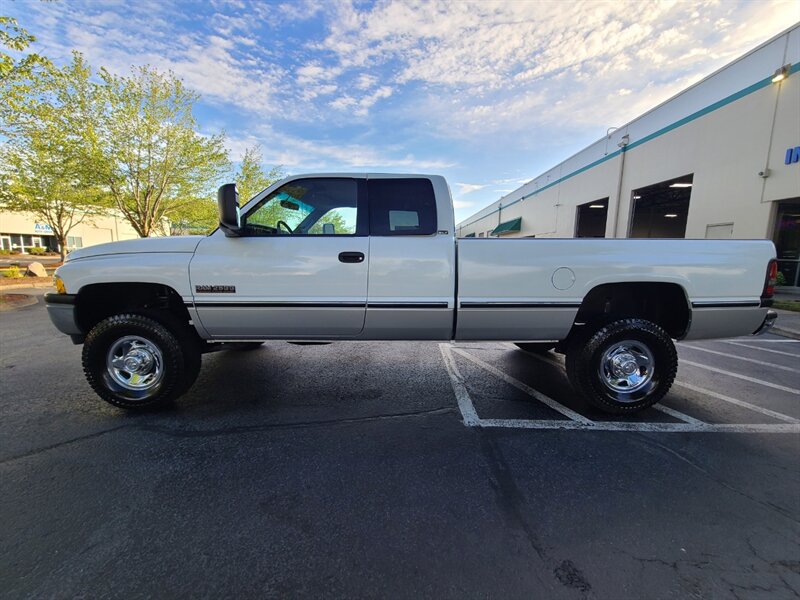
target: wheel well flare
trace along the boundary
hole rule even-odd
[[[163,284],[145,283],[106,283],[83,286],[77,294],[76,305],[76,319],[79,326],[87,334],[95,324],[112,315],[124,313],[144,313],[169,315],[171,319],[176,319],[187,324],[190,319],[188,311],[180,295],[172,288]]]
[[[679,339],[685,335],[690,325],[691,311],[685,290],[680,285],[671,283],[642,282],[640,283],[628,283],[606,284],[593,288],[584,299],[576,316],[575,324],[595,323],[606,322],[622,318],[642,318],[657,324],[665,330],[672,338]]]

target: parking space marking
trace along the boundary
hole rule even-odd
[[[680,359],[680,364],[685,364],[714,372],[754,383],[796,395],[800,395],[800,390],[777,384],[767,381],[755,378],[714,367],[691,361],[684,359]]]
[[[776,419],[791,423],[800,423],[799,419],[741,400],[685,382],[676,380],[673,384],[696,392],[705,395],[766,415]]]
[[[755,359],[749,358],[701,347],[683,343],[679,343],[679,346],[699,351],[735,359],[776,369],[796,373],[800,373],[800,370],[793,368]]]
[[[675,380],[674,384],[717,399],[778,419],[791,423],[800,423],[800,420],[794,418],[790,416],[741,400],[710,390],[696,386],[692,384],[677,380]],[[683,417],[689,418],[689,422],[697,421],[699,423],[704,423],[668,407],[657,404],[651,407],[660,411],[683,420]],[[548,354],[546,355],[532,354],[530,355],[547,363],[564,367],[563,364],[555,355]],[[679,362],[689,362],[682,359]]]
[[[705,422],[690,416],[671,408],[660,404],[656,404],[650,408],[654,409],[686,423],[699,424],[705,424]],[[559,367],[564,368],[564,363],[558,359],[557,355],[549,353],[544,354],[530,353],[528,354],[548,364]]]
[[[616,421],[608,422],[591,422],[587,424],[571,421],[527,420],[519,419],[480,419],[478,426],[483,427],[537,429],[586,430],[595,431],[622,431],[645,432],[680,433],[800,433],[800,424],[715,424],[707,423],[701,424],[679,423],[651,423]]]
[[[451,382],[463,419],[465,425],[470,427],[477,426],[480,421],[473,404],[464,384],[464,380],[453,358],[448,345],[443,343],[438,345],[443,357],[444,363],[450,377]]]
[[[513,386],[538,400],[553,410],[558,412],[572,420],[586,424],[592,423],[592,421],[572,410],[566,407],[524,383],[499,370],[478,358],[459,348],[452,348],[455,352]]]
[[[707,425],[707,423],[664,405],[660,404],[655,404],[651,408],[668,415],[679,420],[686,422],[686,423]]]
[[[766,348],[753,346],[743,343],[731,341],[723,341],[724,343],[754,350],[764,352],[786,356],[797,358],[800,358],[800,354],[790,352],[786,352],[769,348]]]
[[[778,343],[795,344],[800,343],[800,340],[788,339],[764,339],[742,338],[737,339],[745,339],[751,343]]]
[[[749,409],[785,422],[764,424],[708,423],[689,416],[668,407],[657,405],[653,407],[685,422],[679,423],[666,423],[615,421],[593,421],[561,405],[552,399],[459,348],[442,343],[440,349],[465,425],[471,427],[494,428],[512,428],[554,430],[617,431],[681,433],[800,433],[800,420],[762,407],[684,382],[676,381],[676,385]],[[570,417],[570,420],[484,419],[479,417],[453,356],[453,351],[521,390],[538,399],[551,408]],[[556,360],[530,353],[528,354],[552,365],[563,366]]]

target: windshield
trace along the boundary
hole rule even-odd
[[[356,231],[357,215],[357,183],[351,179],[310,179],[293,181],[282,186],[261,200],[243,219],[244,231],[250,235],[354,235]]]

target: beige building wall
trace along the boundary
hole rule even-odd
[[[2,211],[0,215],[0,246],[5,249],[15,249],[26,250],[40,239],[42,244],[47,245],[46,238],[54,235],[45,222],[32,213]],[[135,238],[139,237],[137,233],[123,217],[114,211],[109,211],[108,214],[85,220],[70,231],[69,236],[73,242],[71,249],[75,247],[84,247],[104,243]],[[55,244],[51,243],[49,247],[55,249]]]

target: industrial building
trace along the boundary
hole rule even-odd
[[[800,27],[799,23],[639,117],[618,128],[610,128],[606,136],[458,224],[459,237],[554,237],[772,239],[777,247],[780,271],[787,286],[800,287],[800,74]]]
[[[0,211],[0,249],[26,253],[33,247],[42,248],[54,252],[59,252],[58,244],[49,225],[41,220],[33,213]],[[107,214],[85,219],[71,230],[67,239],[67,250],[71,251],[75,249],[102,243],[138,238],[136,231],[122,216],[108,210]]]

